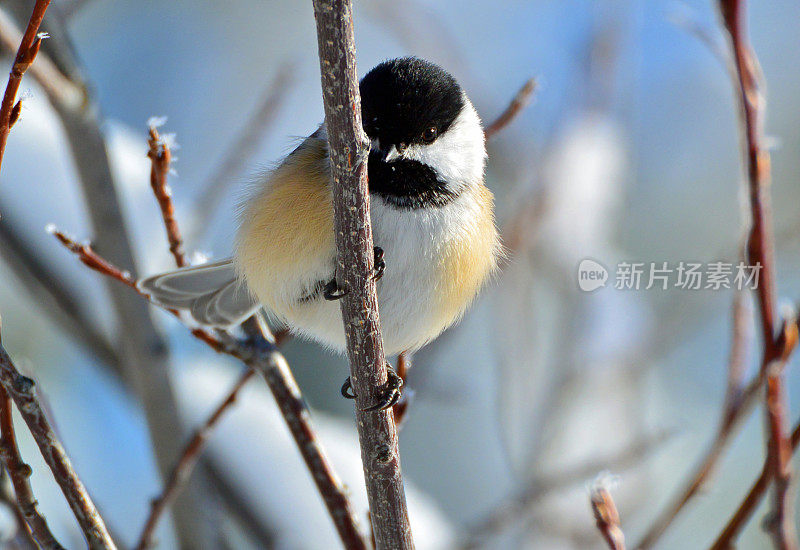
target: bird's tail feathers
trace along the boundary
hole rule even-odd
[[[229,327],[240,323],[259,309],[259,304],[253,299],[245,284],[238,278],[233,261],[229,259],[219,262],[184,268],[152,276],[139,281],[138,286],[141,290],[149,295],[154,302],[167,308],[187,311],[198,323],[215,327]]]

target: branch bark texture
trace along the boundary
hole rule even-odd
[[[14,401],[52,473],[63,493],[87,540],[90,550],[109,549],[116,548],[100,516],[89,495],[73,468],[62,445],[56,436],[45,414],[34,393],[35,387],[34,381],[20,374],[4,348],[0,344],[0,383],[8,394]]]
[[[12,402],[4,388],[0,387],[0,429],[2,433],[0,440],[0,457],[14,489],[16,501],[13,505],[17,507],[25,520],[36,543],[41,548],[51,550],[64,550],[51,532],[46,520],[39,510],[29,479],[32,472],[29,466],[23,461],[17,444],[12,413]]]
[[[798,547],[792,496],[789,490],[792,475],[790,434],[786,413],[788,409],[784,367],[797,342],[797,330],[794,322],[783,324],[780,335],[776,338],[774,246],[770,197],[770,155],[764,144],[765,101],[762,92],[762,77],[758,61],[747,36],[746,0],[720,0],[719,5],[724,27],[730,39],[738,88],[736,93],[740,108],[752,223],[748,241],[748,254],[751,265],[761,264],[762,270],[758,293],[763,345],[761,375],[766,378],[766,403],[768,427],[767,463],[774,477],[775,485],[771,530],[776,548],[793,549]]]
[[[413,549],[400,464],[397,434],[392,411],[366,412],[359,410],[377,401],[387,378],[375,285],[371,277],[374,257],[370,218],[367,167],[369,144],[361,123],[360,99],[357,75],[351,2],[347,0],[313,0],[316,21],[323,96],[331,162],[335,233],[337,248],[337,281],[348,294],[340,301],[351,368],[351,383],[358,397],[356,415],[372,523],[377,549]]]

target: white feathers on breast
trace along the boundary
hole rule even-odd
[[[453,319],[443,321],[439,309],[441,302],[442,252],[456,239],[463,238],[463,234],[468,231],[477,216],[484,215],[483,208],[471,192],[465,192],[450,203],[440,208],[398,209],[389,205],[378,196],[371,196],[371,213],[374,245],[384,250],[387,267],[382,278],[377,284],[379,310],[386,354],[392,355],[408,350],[417,349],[438,335]],[[344,351],[345,341],[339,303],[316,299],[296,309],[288,320],[296,331],[339,351]]]
[[[443,329],[439,307],[441,303],[440,284],[443,271],[444,251],[456,239],[460,238],[467,227],[471,225],[480,208],[472,193],[466,192],[443,207],[400,210],[388,205],[379,197],[372,195],[371,201],[374,244],[384,249],[387,266],[385,273],[378,285],[378,299],[385,346],[388,354],[394,354],[407,350],[417,349],[439,334]]]

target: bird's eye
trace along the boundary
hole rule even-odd
[[[435,126],[431,126],[424,131],[422,135],[422,138],[425,142],[429,143],[435,140],[438,134],[438,130]]]

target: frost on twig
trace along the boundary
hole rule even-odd
[[[590,490],[590,501],[597,527],[608,546],[612,550],[625,550],[625,542],[620,523],[620,518],[616,506],[609,491],[617,484],[616,478],[607,473],[601,473],[593,483]]]

